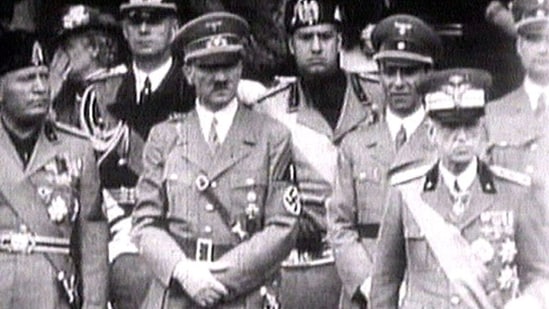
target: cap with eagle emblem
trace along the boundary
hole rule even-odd
[[[373,58],[378,61],[389,59],[405,60],[415,62],[430,64],[433,65],[440,56],[442,52],[442,43],[440,37],[435,33],[433,29],[420,19],[410,15],[400,14],[387,17],[379,22],[372,32],[371,37],[372,43],[376,53]]]
[[[337,0],[291,0],[286,3],[285,9],[284,24],[288,33],[292,33],[299,28],[303,27],[312,26],[325,23],[329,23],[339,25],[343,22],[344,14],[341,5],[339,5]]]
[[[244,48],[244,39],[248,37],[250,32],[248,23],[241,17],[234,14],[223,12],[215,12],[205,14],[186,23],[176,34],[173,44],[174,50],[183,50],[185,62],[197,62],[201,64],[222,64],[233,63],[241,59]]]
[[[37,36],[25,31],[18,30],[4,33],[0,38],[0,76],[8,72],[28,67],[37,66],[47,66],[46,54]]]
[[[518,33],[522,35],[529,33],[546,32],[549,30],[549,0],[516,0],[511,3],[511,11],[512,11]]]
[[[425,108],[429,116],[437,121],[446,124],[456,124],[473,122],[484,115],[485,111],[486,96],[486,92],[491,85],[492,79],[490,74],[483,70],[468,68],[457,68],[434,72],[421,79],[418,83],[418,92],[424,96]]]

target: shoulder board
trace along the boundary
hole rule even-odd
[[[530,176],[526,174],[509,169],[501,166],[496,165],[492,165],[488,167],[494,175],[498,177],[520,185],[528,187],[532,185],[532,180]]]
[[[188,113],[176,112],[172,112],[168,117],[168,122],[177,122],[185,119]]]
[[[55,126],[56,129],[60,132],[66,133],[83,139],[89,139],[90,137],[86,132],[76,127],[59,122],[55,121],[57,122],[54,122]]]
[[[415,167],[398,172],[392,175],[389,180],[389,184],[393,186],[401,184],[420,178],[424,176],[432,169],[433,165],[420,165],[422,166]]]
[[[258,99],[257,102],[260,103],[265,100],[276,95],[281,92],[287,90],[289,90],[296,80],[295,78],[294,81],[287,81],[279,82],[276,86],[271,88],[267,90],[267,92]]]
[[[108,79],[114,77],[123,75],[127,73],[128,69],[126,65],[122,64],[112,68],[99,70],[88,77],[87,80],[92,81],[98,81]]]

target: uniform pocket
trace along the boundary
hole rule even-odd
[[[386,190],[385,189],[384,170],[378,166],[372,166],[368,167],[362,167],[358,170],[353,171],[354,184],[359,217],[358,216],[359,223],[379,223],[383,214]]]

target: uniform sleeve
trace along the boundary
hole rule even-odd
[[[251,238],[243,242],[218,259],[221,263],[226,262],[229,266],[226,271],[213,275],[230,290],[230,297],[237,297],[257,287],[279,270],[280,264],[287,256],[294,245],[297,233],[297,227],[298,215],[287,210],[283,201],[285,192],[289,184],[282,177],[287,169],[291,158],[291,140],[289,132],[283,129],[282,134],[271,134],[269,150],[269,184],[265,208],[265,217],[263,230],[254,234]]]
[[[80,191],[80,197],[81,213],[78,224],[78,235],[80,239],[79,244],[80,267],[82,283],[83,308],[106,308],[108,291],[107,292],[108,282],[108,226],[105,218],[102,213],[99,183],[99,176],[93,151],[91,146],[86,148],[85,155],[83,159],[83,168],[81,176]]]
[[[333,198],[328,204],[328,216],[329,240],[334,250],[336,266],[339,275],[343,283],[346,293],[352,298],[366,278],[371,275],[371,270],[373,262],[373,258],[361,243],[357,227],[357,217],[358,211],[352,171],[352,164],[345,152],[343,147],[338,156],[338,174],[336,179]]]
[[[378,243],[372,277],[372,285],[370,299],[371,308],[390,308],[394,309],[398,308],[399,289],[403,279],[406,265],[405,241],[404,237],[402,212],[405,205],[399,192],[395,188],[390,188],[381,227],[380,235]]]
[[[144,148],[143,157],[144,170],[137,184],[137,202],[132,214],[133,222],[132,236],[142,255],[156,276],[165,286],[169,286],[173,271],[177,263],[186,257],[176,242],[169,234],[166,229],[166,195],[163,177],[163,173],[165,161],[164,157],[169,144],[168,138],[171,132],[163,131],[161,127],[154,127]]]

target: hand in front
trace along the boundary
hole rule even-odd
[[[178,263],[175,268],[173,277],[178,280],[183,288],[192,299],[195,302],[201,306],[206,307],[212,306],[219,302],[223,297],[228,295],[228,291],[226,287],[213,276],[212,272],[222,271],[227,268],[227,265],[216,262],[203,262],[188,260],[183,260]]]

